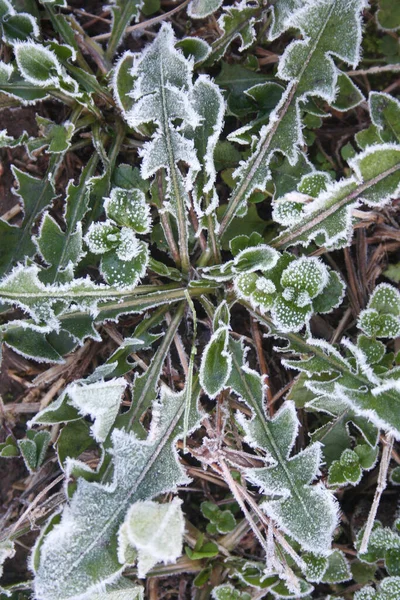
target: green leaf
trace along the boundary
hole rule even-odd
[[[43,600],[62,600],[85,593],[97,591],[103,583],[120,573],[123,567],[117,558],[116,536],[130,506],[139,501],[149,500],[160,494],[171,490],[190,481],[179,463],[174,442],[183,434],[183,418],[185,407],[185,391],[176,394],[164,387],[161,393],[161,401],[153,405],[153,420],[148,440],[140,440],[133,434],[115,428],[112,433],[114,466],[114,477],[111,484],[91,483],[79,477],[77,488],[68,507],[64,509],[60,523],[54,526],[34,550],[35,580],[35,593]],[[200,387],[195,386],[189,418],[189,429],[196,427],[198,420],[196,405]]]
[[[207,395],[211,398],[215,398],[223,389],[228,379],[232,368],[231,361],[231,355],[228,349],[229,337],[229,328],[226,326],[220,326],[214,333],[203,352],[200,370],[200,382]]]
[[[296,12],[290,24],[300,30],[304,40],[295,40],[286,49],[280,60],[278,68],[278,77],[288,82],[288,86],[279,103],[271,115],[269,124],[261,129],[259,139],[249,159],[240,166],[234,174],[237,181],[221,224],[220,235],[222,235],[234,216],[238,214],[243,215],[246,209],[246,202],[254,190],[265,190],[270,177],[269,165],[275,153],[279,152],[285,155],[292,164],[297,160],[299,149],[304,143],[301,127],[300,113],[301,103],[311,98],[319,97],[330,103],[335,100],[337,93],[337,83],[339,72],[331,58],[334,53],[349,64],[357,64],[359,59],[361,35],[360,13],[363,7],[361,0],[332,0],[324,2],[306,4]]]
[[[42,464],[45,458],[49,443],[50,443],[51,435],[48,431],[34,431],[32,430],[27,432],[26,438],[18,441],[18,445],[25,463],[28,469],[31,473],[37,470]]]
[[[400,9],[397,4],[393,4],[390,0],[379,0],[379,9],[376,15],[377,20],[379,27],[385,30],[392,31],[397,30],[400,26]]]
[[[13,436],[11,434],[7,436],[6,441],[0,444],[0,457],[5,458],[12,458],[16,457],[20,455],[19,448]]]
[[[296,214],[293,222],[287,221],[288,226],[285,232],[278,236],[273,243],[274,247],[285,248],[298,243],[307,246],[314,241],[319,246],[324,246],[329,249],[340,248],[349,245],[353,231],[353,220],[352,215],[353,209],[363,203],[373,207],[382,207],[398,194],[400,183],[400,147],[393,144],[381,144],[368,146],[366,150],[348,161],[354,172],[354,176],[329,184],[326,190]]]
[[[210,15],[218,10],[222,4],[222,0],[191,0],[188,6],[187,13],[189,17],[196,19],[202,19]]]
[[[306,550],[324,553],[328,552],[337,520],[337,510],[334,498],[330,492],[321,486],[310,485],[318,473],[321,457],[321,446],[317,442],[292,457],[290,455],[298,432],[298,422],[293,402],[287,401],[271,420],[266,416],[264,410],[264,388],[261,376],[244,364],[243,348],[240,342],[230,341],[232,357],[232,375],[227,383],[251,409],[253,414],[252,420],[247,420],[241,412],[236,417],[246,433],[245,441],[253,447],[262,448],[267,454],[266,462],[270,464],[262,468],[245,469],[245,476],[253,484],[260,488],[269,498],[264,501],[261,507],[274,522],[301,545]]]
[[[195,65],[197,65],[205,61],[211,52],[211,48],[207,42],[200,38],[190,37],[186,37],[179,41],[174,45],[182,50],[186,58],[193,57]]]
[[[151,228],[150,206],[146,203],[146,198],[143,192],[138,189],[126,189],[115,187],[111,191],[109,198],[105,199],[104,208],[107,216],[118,225],[127,227],[139,234],[144,234],[149,232]]]
[[[13,557],[15,555],[15,551],[14,542],[7,540],[0,542],[0,578],[3,574],[3,565],[6,560]],[[4,594],[7,598],[11,594],[6,590],[0,585],[0,594]]]
[[[64,212],[65,228],[63,231],[47,211],[42,220],[37,238],[35,242],[42,257],[49,266],[41,275],[42,282],[51,283],[56,282],[66,275],[71,267],[75,267],[83,255],[82,238],[82,227],[81,222],[88,210],[91,178],[94,173],[98,160],[97,154],[95,152],[87,165],[82,171],[78,185],[74,185],[71,180],[67,186]]]
[[[72,95],[76,95],[78,91],[78,85],[76,81],[69,76],[60,62],[55,52],[41,45],[28,40],[27,42],[18,42],[14,44],[14,48],[15,56],[18,68],[24,79],[29,83],[40,87],[61,89],[66,93]]]
[[[163,209],[169,212],[175,219],[178,227],[180,251],[183,271],[187,272],[189,268],[187,209],[190,205],[188,193],[192,188],[195,175],[200,168],[193,142],[182,135],[181,131],[182,127],[196,127],[199,123],[199,118],[190,101],[193,87],[192,80],[193,64],[184,58],[183,54],[175,49],[173,30],[169,24],[164,24],[157,37],[136,62],[130,71],[130,75],[134,78],[132,93],[136,100],[130,109],[122,113],[130,126],[137,129],[151,122],[158,126],[151,140],[144,145],[141,153],[142,159],[141,174],[144,179],[148,179],[161,169],[165,169],[167,173],[167,182],[166,195],[168,201],[164,203]],[[188,173],[184,176],[177,166],[180,160],[188,165]],[[117,96],[121,88],[118,75],[114,83],[114,92]],[[178,119],[183,123],[179,130],[172,123]],[[123,97],[118,101],[123,107]]]
[[[90,434],[89,424],[84,419],[77,420],[68,422],[62,429],[60,434],[57,439],[56,445],[58,458],[60,466],[64,468],[67,458],[72,459],[77,459],[85,451],[94,445],[93,437]],[[42,416],[38,417],[38,421],[44,418],[42,410]]]
[[[181,507],[182,501],[175,497],[170,503],[160,504],[149,500],[136,502],[130,507],[120,531],[124,531],[129,543],[138,551],[138,574],[139,578],[145,577],[149,570],[159,562],[170,563],[176,562],[177,558],[182,554],[183,535],[185,526],[183,513]],[[124,562],[120,556],[120,562]]]
[[[25,41],[31,38],[39,36],[39,29],[36,18],[30,14],[25,12],[17,12],[12,3],[7,0],[2,0],[0,7],[0,26],[1,36],[4,42],[11,45],[16,42],[21,41]]]
[[[23,204],[24,217],[20,227],[16,227],[0,219],[0,233],[3,245],[3,250],[0,256],[0,275],[8,272],[16,263],[34,255],[36,249],[31,237],[31,229],[36,219],[40,214],[51,202],[55,197],[55,193],[53,181],[49,177],[45,177],[43,180],[35,178],[21,171],[13,166],[12,169],[18,184],[17,193]]]
[[[213,43],[211,53],[207,60],[206,64],[211,64],[223,57],[229,45],[238,37],[240,41],[239,51],[241,52],[250,47],[255,40],[256,33],[254,26],[262,17],[262,13],[258,4],[254,6],[244,0],[241,2],[237,2],[235,5],[224,8],[224,12],[218,20],[218,28],[222,31],[222,35]]]
[[[375,289],[368,303],[367,308],[360,313],[358,321],[358,326],[369,336],[396,338],[400,335],[400,292],[395,288],[389,284],[380,284]]]
[[[126,29],[132,20],[138,20],[140,14],[140,10],[143,5],[143,0],[133,0],[126,2],[123,0],[112,0],[111,5],[112,21],[111,36],[108,45],[106,55],[109,60],[112,60],[116,51],[122,42],[126,34]]]
[[[397,99],[385,93],[371,92],[369,98],[370,110],[372,123],[375,125],[383,142],[387,142],[400,143],[400,128],[399,124],[400,112],[400,104]]]

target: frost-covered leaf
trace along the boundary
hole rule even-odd
[[[224,100],[218,86],[202,74],[197,80],[192,91],[192,102],[194,110],[198,113],[202,120],[201,124],[195,128],[185,130],[187,137],[192,138],[201,168],[195,179],[193,192],[194,198],[194,206],[201,225],[207,226],[207,217],[213,215],[218,205],[218,197],[214,186],[216,178],[216,171],[214,161],[214,153],[223,125],[223,118],[225,106]]]
[[[272,6],[272,21],[268,36],[269,40],[273,40],[280,36],[287,28],[291,26],[291,23],[296,24],[296,11],[301,8],[304,4],[303,0],[277,0]]]
[[[91,428],[91,432],[96,441],[100,442],[104,442],[110,431],[118,414],[123,395],[127,386],[127,381],[123,378],[119,378],[108,381],[102,381],[91,383],[86,385],[77,383],[70,384],[65,391],[67,398],[67,402],[77,409],[81,415],[88,415],[94,420],[94,424]],[[35,421],[40,422],[40,416],[38,416]]]
[[[180,499],[174,498],[170,503],[160,504],[153,501],[140,501],[133,504],[129,509],[122,527],[129,542],[138,552],[138,574],[139,578],[145,577],[148,571],[159,562],[168,563],[174,563],[182,553],[183,537],[185,524]]]
[[[225,386],[230,374],[232,366],[231,359],[231,355],[228,349],[229,337],[229,326],[220,326],[214,333],[203,352],[200,370],[200,381],[203,388],[210,398],[215,398],[222,390]]]
[[[167,182],[166,193],[168,201],[163,203],[163,209],[169,211],[177,222],[183,269],[187,271],[189,267],[188,250],[188,229],[186,213],[190,203],[188,192],[192,187],[195,175],[200,168],[193,142],[182,134],[182,129],[186,127],[195,127],[199,125],[199,117],[190,101],[193,87],[192,78],[193,63],[185,58],[182,53],[175,48],[173,30],[169,24],[164,24],[153,43],[135,60],[128,74],[133,80],[133,87],[130,93],[135,102],[128,110],[124,110],[124,117],[130,126],[136,129],[151,122],[157,126],[151,140],[145,143],[140,152],[142,159],[141,172],[143,179],[148,179],[160,169],[165,169],[167,173]],[[120,105],[124,106],[124,99],[119,96],[121,89],[126,89],[120,82],[120,77],[127,78],[126,70],[114,80],[114,91]],[[188,172],[184,176],[178,166],[179,160],[188,165]]]
[[[139,440],[134,434],[115,428],[112,433],[114,474],[112,482],[104,483],[95,482],[91,483],[82,478],[78,479],[76,492],[62,514],[61,521],[53,527],[35,547],[32,562],[35,572],[35,595],[40,600],[65,600],[86,593],[98,592],[104,583],[116,577],[123,569],[117,557],[117,534],[130,506],[139,501],[149,500],[190,481],[179,463],[174,442],[182,435],[186,396],[184,391],[176,394],[164,387],[161,393],[161,400],[153,405],[152,424],[147,439]],[[199,389],[197,385],[192,397],[188,424],[190,432],[197,425],[198,417],[196,406]]]
[[[229,45],[238,37],[240,41],[239,51],[243,51],[251,46],[255,39],[256,34],[254,25],[262,18],[262,9],[258,3],[253,4],[246,0],[242,0],[231,6],[224,8],[224,12],[218,20],[219,29],[222,31],[222,35],[213,43],[211,55],[207,58],[207,64],[211,64],[223,57]]]
[[[236,589],[230,584],[224,584],[215,587],[212,591],[212,598],[215,600],[251,600],[251,595],[246,592],[242,592]]]
[[[39,270],[37,266],[24,267],[20,264],[11,273],[0,282],[0,300],[5,303],[20,307],[30,315],[35,322],[35,326],[45,324],[49,333],[52,329],[59,332],[63,327],[79,340],[83,340],[87,336],[99,339],[93,327],[93,320],[102,321],[109,319],[115,320],[122,314],[129,314],[140,313],[150,308],[164,304],[185,299],[185,290],[181,288],[171,289],[170,285],[147,286],[138,293],[130,288],[118,288],[94,283],[88,278],[79,278],[65,284],[44,285],[38,278]],[[205,291],[201,286],[191,291],[192,295],[201,295]]]
[[[380,284],[375,289],[369,300],[367,307],[359,315],[358,325],[367,335],[372,337],[395,338],[400,335],[400,294],[399,290],[389,284]]]
[[[14,542],[8,540],[0,542],[0,578],[3,574],[3,565],[6,559],[13,557],[15,553]],[[11,593],[6,590],[0,585],[0,594],[4,594],[7,597],[11,596]]]
[[[2,241],[2,251],[0,254],[0,275],[8,272],[16,263],[34,255],[36,249],[31,237],[31,229],[36,219],[40,214],[51,202],[55,197],[54,184],[52,180],[46,177],[43,179],[37,179],[13,166],[12,170],[18,184],[17,195],[23,203],[24,217],[20,227],[13,226],[7,222],[0,219],[0,234]]]
[[[360,590],[355,592],[354,596],[354,600],[393,600],[399,596],[400,592],[400,577],[387,577],[380,582],[377,592],[371,586],[367,586]]]
[[[12,44],[19,41],[25,41],[31,38],[39,36],[39,28],[35,17],[26,12],[17,12],[14,7],[12,2],[8,0],[1,0],[0,7],[0,36],[6,44]]]
[[[81,222],[88,210],[90,189],[90,179],[94,173],[97,163],[97,157],[94,153],[87,166],[82,171],[78,185],[70,181],[67,186],[64,213],[65,227],[64,231],[47,211],[44,215],[39,230],[39,234],[34,240],[40,253],[44,260],[49,266],[40,276],[43,282],[50,283],[62,280],[64,276],[68,276],[71,265],[75,267],[83,255],[82,232],[82,226]]]
[[[63,92],[75,96],[78,92],[78,85],[76,81],[68,75],[65,69],[54,51],[40,44],[30,41],[25,42],[18,42],[14,44],[14,48],[15,56],[18,68],[23,78],[29,83],[40,87],[61,89]]]
[[[146,201],[144,193],[139,189],[127,189],[115,187],[111,189],[110,197],[105,200],[104,205],[104,209],[108,217],[118,225],[130,228],[139,234],[144,234],[149,233],[151,226],[150,208]]]
[[[47,431],[35,431],[31,430],[27,431],[26,438],[18,441],[18,445],[27,468],[31,473],[37,470],[42,464],[45,458],[46,454],[51,438],[51,434]]]
[[[205,61],[211,52],[211,48],[207,42],[200,38],[190,37],[186,37],[176,43],[176,47],[181,49],[186,57],[194,59],[194,64],[197,65]]]
[[[276,326],[282,331],[299,331],[310,319],[314,312],[329,312],[340,304],[344,291],[344,284],[339,276],[327,268],[319,259],[311,257],[303,257],[296,259],[287,253],[281,255],[271,248],[261,245],[255,248],[248,248],[238,253],[233,262],[234,270],[243,272],[234,278],[234,286],[238,297],[249,301],[252,306],[259,306],[262,311],[271,311],[272,318]],[[262,270],[262,276],[257,275],[254,270]],[[227,275],[231,274],[226,264]],[[266,260],[262,262],[263,254]],[[271,254],[272,249],[275,254]]]
[[[399,561],[400,555],[400,538],[399,531],[394,528],[383,527],[379,522],[375,522],[368,542],[368,546],[366,552],[359,554],[361,560],[368,563],[375,563],[380,560],[384,560],[386,569],[390,576],[400,576],[400,565]],[[358,533],[355,545],[358,551],[359,551],[364,533],[364,528]]]
[[[304,39],[294,41],[287,47],[280,60],[278,68],[278,76],[289,84],[279,103],[271,115],[269,124],[263,127],[253,153],[234,173],[237,183],[231,197],[221,225],[222,232],[237,213],[244,214],[246,207],[245,203],[255,189],[265,190],[267,183],[271,177],[269,165],[274,154],[278,152],[287,156],[292,164],[297,160],[300,148],[304,143],[302,132],[300,114],[301,104],[311,98],[319,97],[331,104],[336,98],[339,71],[332,60],[333,54],[349,64],[356,65],[359,59],[361,36],[360,12],[363,8],[363,0],[318,0],[318,2],[307,3],[300,9],[296,11],[290,25],[299,29]]]
[[[302,354],[306,357],[298,360],[284,359],[283,364],[288,367],[303,371],[307,374],[308,378],[305,382],[306,387],[313,392],[315,399],[322,399],[323,403],[328,399],[333,403],[339,400],[349,406],[356,415],[368,418],[376,427],[391,430],[396,438],[400,437],[400,421],[399,416],[400,392],[397,380],[390,377],[390,372],[379,377],[372,370],[364,353],[347,339],[342,340],[343,346],[353,355],[354,365],[342,356],[335,347],[324,341],[310,338],[306,341],[300,339],[292,334],[287,350]],[[323,381],[317,376],[321,373],[331,373],[332,378],[327,381]]]
[[[87,600],[144,600],[144,591],[142,587],[134,584],[129,580],[121,577],[116,583],[106,585],[102,592],[90,594],[87,598]]]
[[[69,149],[71,140],[75,129],[74,123],[67,121],[59,125],[48,119],[37,115],[36,120],[39,130],[39,138],[31,138],[27,141],[26,146],[29,153],[34,154],[46,147],[49,154],[58,154]]]
[[[19,456],[19,449],[16,441],[11,434],[6,437],[5,442],[0,443],[0,457],[5,458],[13,458]]]
[[[329,552],[333,531],[337,523],[337,509],[333,495],[322,485],[310,485],[319,473],[321,458],[321,446],[317,442],[294,456],[290,456],[296,439],[299,426],[293,402],[287,401],[271,420],[264,414],[264,388],[261,376],[244,364],[243,348],[240,343],[231,341],[230,346],[233,358],[232,363],[232,374],[227,384],[249,405],[253,413],[252,419],[248,420],[239,412],[237,419],[246,432],[246,441],[253,447],[261,448],[266,452],[265,467],[245,470],[246,478],[270,497],[261,506],[283,531],[295,539],[304,549],[324,554]]]
[[[303,204],[300,197],[300,203],[287,206],[287,214],[284,224],[288,226],[285,232],[274,240],[274,245],[283,248],[296,244],[301,244],[307,246],[313,241],[319,246],[324,246],[329,249],[340,248],[349,245],[352,237],[354,221],[352,211],[363,203],[372,207],[382,207],[398,194],[400,183],[400,146],[393,144],[380,144],[371,146],[348,161],[354,173],[350,178],[327,184],[326,190],[321,192],[313,201]]]
[[[400,143],[400,127],[399,123],[400,115],[400,102],[395,98],[383,92],[370,92],[369,101],[371,117],[372,122],[376,127],[383,142]]]
[[[221,5],[223,0],[191,0],[188,6],[187,12],[189,17],[196,19],[201,19],[206,17],[210,15],[219,9]]]
[[[126,34],[126,28],[132,20],[138,20],[142,6],[143,8],[143,0],[130,0],[129,2],[125,2],[125,0],[112,0],[110,3],[112,18],[111,39],[108,48],[108,57],[112,60],[114,54],[122,42]]]

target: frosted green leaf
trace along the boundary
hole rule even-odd
[[[139,501],[149,500],[163,493],[175,490],[178,485],[184,485],[190,481],[179,462],[175,446],[176,440],[183,435],[183,425],[186,395],[184,390],[176,395],[164,386],[161,392],[161,401],[153,404],[151,429],[146,440],[139,440],[134,434],[115,428],[112,433],[114,473],[112,481],[108,483],[90,482],[78,477],[77,489],[69,503],[64,509],[60,520],[37,544],[33,553],[32,563],[35,571],[35,593],[38,600],[68,600],[84,594],[99,592],[105,583],[116,578],[123,568],[117,557],[117,534],[131,505]],[[198,415],[196,407],[199,390],[198,385],[191,399],[188,423],[188,432],[197,427]]]
[[[301,193],[291,192],[276,200],[273,205],[273,220],[278,223],[286,227],[291,227],[301,222],[304,215],[304,204],[311,199],[306,195]]]
[[[251,600],[251,595],[246,592],[242,592],[236,589],[230,584],[225,584],[214,587],[212,591],[212,598],[215,600]]]
[[[65,391],[69,404],[77,409],[81,415],[88,415],[95,421],[90,431],[97,442],[104,442],[108,435],[113,425],[119,411],[120,405],[128,382],[123,378],[119,378],[108,381],[101,381],[89,384],[74,383],[68,386]]]
[[[230,320],[230,313],[228,305],[225,300],[220,303],[215,312],[213,319],[213,328],[215,332],[219,327],[228,327]]]
[[[92,283],[88,278],[76,279],[67,284],[44,285],[38,278],[39,268],[34,265],[27,267],[19,265],[6,277],[0,283],[0,297],[2,302],[18,306],[24,310],[38,323],[44,321],[47,325],[57,329],[59,325],[52,307],[60,302],[67,306],[72,304],[92,313],[96,313],[98,301],[112,298],[118,296],[118,291],[114,289]]]
[[[222,326],[215,331],[203,352],[200,370],[200,382],[204,390],[210,398],[215,398],[223,389],[229,377],[232,366],[231,356],[228,350],[229,334],[229,328],[226,326]]]
[[[343,552],[339,550],[334,550],[328,557],[327,563],[328,561],[327,567],[321,580],[324,583],[338,583],[348,581],[352,579],[352,574],[350,569],[350,565]]]
[[[282,296],[280,296],[274,302],[271,314],[273,321],[281,332],[296,332],[302,329],[306,322],[308,322],[312,314],[312,307],[311,303],[305,304],[302,301],[302,306],[298,306],[296,303],[286,299]]]
[[[218,10],[222,4],[222,0],[191,0],[188,6],[187,12],[189,17],[196,19],[201,19],[206,17],[210,15]]]
[[[87,598],[87,600],[144,600],[144,591],[142,587],[134,584],[128,579],[121,578],[115,583],[106,585],[102,592],[91,594]]]
[[[375,289],[368,303],[367,308],[360,313],[358,322],[358,326],[369,336],[396,338],[400,335],[400,292],[395,288],[389,284],[380,284]]]
[[[261,19],[262,15],[259,5],[254,6],[246,0],[243,0],[231,6],[224,8],[224,12],[218,20],[219,29],[222,31],[222,35],[213,43],[211,55],[207,60],[207,64],[211,64],[216,61],[222,58],[231,42],[239,37],[240,43],[239,51],[241,52],[250,47],[255,40],[256,34],[254,25]]]
[[[372,587],[368,586],[359,591],[356,591],[354,595],[354,600],[394,600],[399,597],[400,593],[400,577],[387,577],[381,581],[379,585],[378,591],[375,592]]]
[[[39,44],[32,42],[25,42],[13,45],[18,68],[24,78],[29,82],[35,85],[46,87],[59,87],[59,80],[64,77],[65,73],[62,66],[54,52]]]
[[[205,61],[211,52],[211,48],[207,42],[200,38],[190,37],[186,37],[176,43],[176,47],[181,49],[186,57],[188,58],[192,57],[194,60],[194,64],[197,65]]]
[[[0,457],[5,458],[13,458],[19,456],[19,451],[17,443],[13,436],[9,434],[4,442],[0,443]]]
[[[45,458],[46,454],[51,438],[51,434],[47,431],[32,431],[27,431],[26,438],[18,441],[18,445],[27,468],[31,473],[37,470],[42,464]]]
[[[349,76],[344,73],[340,73],[337,81],[338,89],[336,98],[331,104],[333,109],[344,112],[359,105],[364,100],[364,96],[359,89],[353,82]]]
[[[2,241],[2,251],[0,254],[0,274],[6,273],[20,261],[24,261],[27,257],[31,257],[36,253],[36,248],[31,236],[32,232],[31,230],[35,220],[45,208],[47,208],[55,197],[54,182],[50,178],[39,179],[21,171],[13,166],[12,170],[18,184],[16,194],[20,199],[23,206],[24,216],[20,227],[13,226],[7,222],[0,219],[0,234]]]
[[[271,6],[272,14],[272,21],[268,37],[268,39],[272,41],[278,37],[287,29],[291,26],[291,23],[296,23],[296,11],[302,7],[304,3],[303,0],[278,0]]]
[[[90,188],[94,171],[98,160],[95,154],[82,171],[79,182],[76,186],[71,180],[67,186],[64,212],[65,228],[61,228],[48,212],[45,213],[40,226],[38,235],[34,240],[43,259],[49,266],[41,275],[42,281],[50,283],[62,280],[80,260],[83,255],[82,228],[82,221],[88,209]]]
[[[277,263],[279,258],[279,254],[276,250],[265,244],[261,244],[255,247],[250,247],[243,250],[237,254],[234,260],[234,267],[237,272],[245,271],[248,273],[258,270],[268,270],[273,268]]]
[[[292,335],[290,341],[290,350],[302,354],[306,354],[306,358],[297,360],[284,360],[283,365],[306,372],[309,378],[305,382],[306,387],[319,399],[329,399],[333,403],[339,401],[348,405],[357,416],[366,417],[375,427],[390,430],[396,438],[400,438],[400,420],[399,416],[400,396],[400,391],[397,379],[392,378],[390,372],[380,378],[374,373],[367,361],[366,357],[361,350],[346,338],[342,340],[343,346],[353,355],[354,365],[342,357],[336,348],[325,341],[311,338],[301,343]],[[326,372],[335,377],[328,381],[322,381],[314,375]]]
[[[373,207],[382,207],[398,194],[400,183],[400,146],[392,144],[369,145],[366,150],[348,161],[350,166],[354,170],[354,175],[341,181],[328,184],[326,190],[321,192],[316,199],[304,205],[298,219],[274,240],[274,245],[283,248],[299,243],[307,247],[314,240],[318,246],[324,246],[329,249],[344,247],[350,243],[353,231],[353,210],[363,203]]]
[[[245,470],[245,476],[253,484],[260,488],[269,498],[260,506],[282,531],[294,538],[306,550],[325,554],[329,552],[333,532],[337,523],[337,509],[333,495],[321,485],[310,485],[318,474],[321,461],[321,447],[319,443],[313,444],[294,456],[290,456],[296,439],[299,425],[296,414],[294,403],[287,401],[271,420],[264,413],[264,388],[261,376],[244,364],[244,350],[240,342],[230,341],[232,357],[232,374],[227,383],[251,409],[254,415],[251,420],[246,419],[242,413],[238,413],[237,418],[246,433],[246,442],[256,448],[261,448],[266,452],[265,467]]]
[[[17,12],[13,6],[13,4],[7,0],[1,0],[0,7],[0,29],[1,37],[6,44],[12,44],[19,41],[25,41],[30,38],[39,36],[39,28],[36,19],[28,13],[24,12]]]
[[[200,75],[193,87],[191,101],[194,109],[202,120],[199,126],[193,128],[187,127],[184,134],[193,140],[198,159],[201,166],[194,183],[193,194],[194,207],[202,226],[207,226],[207,217],[213,215],[218,205],[218,196],[214,187],[216,176],[216,171],[214,161],[214,151],[222,130],[225,105],[224,99],[217,85],[204,75]]]
[[[396,143],[400,142],[400,127],[399,123],[400,115],[400,104],[398,100],[388,94],[381,92],[370,92],[369,101],[371,117],[372,122],[376,127],[383,142],[391,142]]]
[[[111,221],[92,223],[85,237],[85,241],[90,251],[94,254],[103,254],[118,246],[120,239],[120,231]]]
[[[348,483],[355,485],[359,483],[362,475],[362,470],[359,461],[358,455],[353,450],[345,449],[342,454],[339,461],[333,461],[333,462],[329,469],[328,482],[329,485],[337,486],[344,485]]]
[[[139,234],[145,234],[150,231],[151,225],[150,208],[146,201],[144,193],[138,189],[133,189],[113,188],[110,193],[110,197],[105,200],[104,207],[107,216],[118,225],[128,227],[132,229]]]
[[[181,505],[183,501],[175,497],[170,503],[162,504],[150,501],[137,502],[130,507],[124,522],[126,535],[130,543],[138,552],[138,574],[139,578],[145,577],[148,571],[159,562],[168,563],[174,563],[182,553],[183,537],[185,524]]]
[[[163,210],[169,211],[177,221],[183,271],[189,271],[187,210],[190,206],[189,192],[193,186],[194,177],[200,168],[193,141],[182,135],[182,129],[199,126],[200,120],[190,101],[193,86],[192,79],[193,63],[185,58],[174,46],[175,40],[172,27],[164,23],[153,43],[135,60],[129,73],[133,80],[133,87],[130,94],[135,101],[129,109],[123,112],[124,118],[131,127],[138,129],[142,125],[152,123],[157,126],[151,140],[145,143],[140,152],[142,159],[141,174],[144,179],[148,179],[160,169],[166,169],[166,200],[163,204]],[[121,87],[118,79],[114,79],[114,92],[120,105],[124,104],[124,98],[118,98]],[[189,168],[184,176],[177,165],[182,160]]]
[[[15,553],[14,542],[8,540],[0,542],[0,578],[3,574],[3,565],[6,559],[13,557]],[[11,596],[11,593],[6,590],[0,585],[0,594],[4,594],[7,597]]]
[[[329,276],[327,268],[321,261],[316,258],[311,258],[303,257],[294,261],[283,271],[281,279],[281,284],[284,289],[283,295],[285,299],[293,301],[300,307],[308,305],[310,300],[318,296],[327,285]]]
[[[141,278],[145,276],[149,258],[149,253],[147,244],[137,239],[133,231],[126,228],[121,228],[119,244],[115,252],[109,252],[104,255],[101,261],[100,270],[107,282],[111,285],[120,289],[129,288],[134,288],[138,283]]]
[[[339,72],[331,56],[336,56],[349,64],[357,65],[360,54],[361,30],[360,13],[364,6],[362,0],[320,0],[304,5],[291,16],[290,25],[300,30],[303,39],[293,41],[286,49],[281,57],[278,68],[277,76],[288,83],[287,88],[275,109],[270,116],[269,124],[262,127],[257,143],[250,158],[241,164],[234,174],[237,181],[221,224],[222,232],[238,212],[243,216],[246,207],[245,202],[256,189],[265,190],[268,182],[271,178],[270,165],[273,156],[278,152],[285,155],[292,165],[298,160],[300,146],[304,145],[301,123],[301,106],[303,102],[315,97],[321,98],[331,104],[335,100],[337,93],[337,82]]]
[[[47,147],[47,152],[51,154],[58,154],[67,150],[70,146],[71,139],[73,135],[75,128],[74,124],[67,121],[60,125],[58,125],[50,120],[37,115],[36,119],[39,129],[39,138],[31,138],[26,145],[28,152],[33,153],[40,151],[42,148]]]

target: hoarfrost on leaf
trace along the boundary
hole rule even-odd
[[[159,562],[166,564],[175,562],[182,553],[183,538],[185,523],[181,507],[182,501],[175,497],[170,503],[160,504],[153,501],[137,502],[130,507],[125,519],[125,533],[130,543],[138,551],[138,578],[143,578],[151,568]]]

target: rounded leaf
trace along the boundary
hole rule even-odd
[[[14,45],[14,50],[17,63],[19,70],[24,78],[31,83],[40,86],[50,86],[57,85],[60,76],[62,76],[62,67],[57,58],[56,54],[52,51],[39,44],[32,42],[21,42]]]
[[[140,234],[144,234],[150,232],[151,224],[150,207],[146,202],[146,198],[143,192],[138,189],[132,189],[128,190],[123,188],[116,187],[111,190],[110,197],[105,200],[104,207],[108,218],[116,222],[118,225],[128,227]]]

